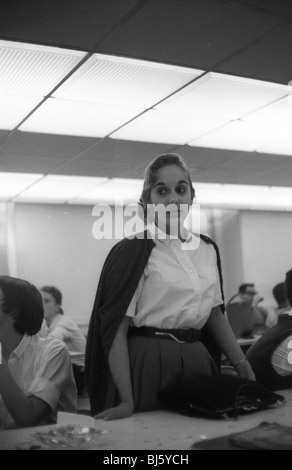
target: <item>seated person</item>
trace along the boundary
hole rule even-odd
[[[292,302],[292,269],[286,273],[285,285],[287,297],[290,304],[290,310],[288,313],[279,315],[278,323],[273,327],[266,331],[262,336],[247,352],[247,357],[252,367],[258,381],[263,385],[272,390],[279,390],[292,387],[292,312],[291,308]]]
[[[5,428],[18,426],[23,427],[33,426],[55,422],[57,411],[76,412],[76,388],[68,348],[60,341],[56,339],[45,339],[37,335],[41,327],[43,319],[43,307],[41,294],[35,286],[24,280],[6,276],[0,276],[0,349],[2,353],[0,360],[0,428]]]
[[[85,354],[86,338],[74,320],[67,316],[65,316],[62,307],[62,294],[59,289],[54,286],[45,286],[40,289],[43,301],[44,311],[44,323],[40,335],[49,338],[56,338],[64,342],[68,348],[70,352],[76,352]],[[84,360],[76,359],[72,359],[73,370],[77,388],[78,395],[82,394],[85,388],[84,365]]]
[[[255,334],[262,334],[266,327],[266,319],[268,315],[268,310],[258,304],[264,299],[259,296],[257,291],[256,291],[253,283],[244,283],[239,286],[238,293],[233,296],[228,302],[226,306],[227,317],[231,326],[235,331],[236,336],[246,336],[247,335],[252,336]],[[246,319],[238,319],[242,325],[237,325],[235,305],[239,305],[241,308],[237,309],[244,315],[246,315]],[[236,332],[238,328],[241,330],[239,335]],[[232,311],[232,318],[229,314],[229,311]],[[242,308],[244,305],[245,309]]]
[[[286,295],[285,283],[281,282],[274,286],[274,287],[272,291],[274,297],[278,305],[271,309],[266,320],[266,325],[269,329],[270,328],[277,324],[279,315],[283,313],[287,313],[290,309],[291,308]]]

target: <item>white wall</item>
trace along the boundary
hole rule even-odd
[[[271,291],[277,283],[284,281],[286,272],[292,268],[292,212],[213,210],[214,239],[219,246],[222,260],[225,296],[226,300],[236,293],[240,284],[246,282],[255,283],[256,288],[264,298],[264,304],[268,307],[276,303]]]
[[[86,325],[90,317],[99,276],[105,259],[111,247],[118,241],[117,239],[99,240],[94,239],[92,230],[97,217],[92,216],[92,206],[26,204],[16,204],[9,225],[14,227],[16,272],[5,272],[6,266],[2,265],[1,274],[17,275],[34,283],[39,287],[45,284],[55,284],[63,293],[65,313],[71,316],[81,325]],[[282,281],[287,270],[292,267],[292,214],[288,212],[262,212],[219,210],[208,209],[201,212],[201,231],[213,237],[220,249],[223,271],[225,296],[227,300],[235,293],[242,282],[254,282],[268,304],[275,303],[271,292],[274,285]],[[121,214],[122,208],[119,208],[116,214],[122,222]],[[108,216],[107,223],[112,224]],[[1,259],[6,260],[2,252]]]
[[[222,266],[223,278],[223,284],[226,303],[238,290],[238,286],[243,282],[242,279],[244,278],[243,271],[242,246],[240,212],[235,210],[214,210],[212,214],[213,222],[213,237],[219,247]]]
[[[272,289],[276,284],[285,280],[285,275],[288,270],[292,268],[292,212],[276,212],[242,211],[241,217],[242,257],[243,261],[244,281],[248,281],[255,282],[257,288],[264,297],[264,301],[268,304],[275,303],[272,293]]]
[[[17,269],[17,276],[28,280],[40,287],[45,284],[57,286],[63,292],[63,304],[65,313],[70,315],[80,324],[88,323],[92,308],[98,280],[105,258],[111,247],[115,244],[117,240],[94,240],[92,233],[92,229],[95,219],[92,215],[92,207],[84,206],[25,204],[16,204],[14,215],[14,225],[16,245]]]

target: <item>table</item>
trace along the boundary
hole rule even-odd
[[[250,429],[264,421],[276,422],[290,426],[292,425],[292,390],[280,392],[286,399],[285,405],[240,416],[238,420],[210,419],[184,416],[173,412],[165,411],[155,411],[136,414],[128,418],[112,421],[95,421],[96,429],[103,431],[100,441],[97,445],[85,444],[79,447],[80,450],[143,450],[157,450],[162,452],[166,450],[190,450],[194,443],[207,438],[210,439]],[[59,425],[0,431],[0,449],[28,449],[34,446],[39,446],[43,449],[49,449],[34,438],[36,432],[47,431],[58,428]],[[73,419],[75,423],[87,423],[93,419],[82,415],[74,415]]]
[[[237,339],[238,343],[245,354],[249,348],[262,336],[260,335],[254,335],[253,337],[249,338],[242,338],[240,337]]]
[[[250,346],[254,344],[261,336],[262,335],[254,335],[253,337],[247,338],[241,338],[241,337],[237,339],[238,343],[241,347]]]

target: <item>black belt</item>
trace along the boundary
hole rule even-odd
[[[129,335],[150,336],[165,339],[172,339],[180,343],[192,343],[199,340],[201,335],[201,331],[192,329],[161,329],[150,327],[139,327],[129,326]]]

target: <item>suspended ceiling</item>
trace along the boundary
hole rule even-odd
[[[79,57],[68,72],[59,77],[53,76],[52,84],[44,96],[38,99],[12,128],[0,130],[0,172],[49,174],[117,178],[142,178],[145,165],[158,153],[173,151],[182,155],[192,170],[193,180],[199,182],[278,186],[292,187],[292,155],[221,148],[209,148],[208,143],[203,145],[181,144],[172,141],[171,132],[160,143],[142,140],[133,140],[118,137],[121,124],[112,112],[112,125],[116,127],[116,137],[113,128],[105,129],[102,136],[60,135],[52,130],[48,133],[29,131],[29,124],[35,118],[34,126],[40,122],[40,112],[58,99],[58,95],[69,78],[80,71],[80,63],[94,60],[96,54],[155,62],[158,68],[162,65],[183,67],[185,73],[190,73],[187,83],[197,80],[196,70],[204,77],[217,73],[274,83],[276,88],[286,87],[292,79],[292,6],[290,1],[165,0],[136,1],[132,0],[38,0],[25,2],[10,0],[3,3],[0,18],[0,40],[20,43],[63,48],[69,52],[73,49]],[[155,113],[152,105],[163,104],[164,98],[183,87],[185,83],[177,83],[177,90],[168,89],[147,107],[150,118]],[[129,122],[141,112],[145,117],[145,105],[137,103],[137,114],[125,114],[125,122]],[[292,129],[292,120],[285,123],[286,131]],[[145,121],[142,131],[151,122],[144,117]],[[15,101],[15,108],[19,108],[20,102]],[[32,95],[37,93],[34,85]],[[121,97],[124,90],[121,82]],[[186,131],[184,122],[181,127]]]

